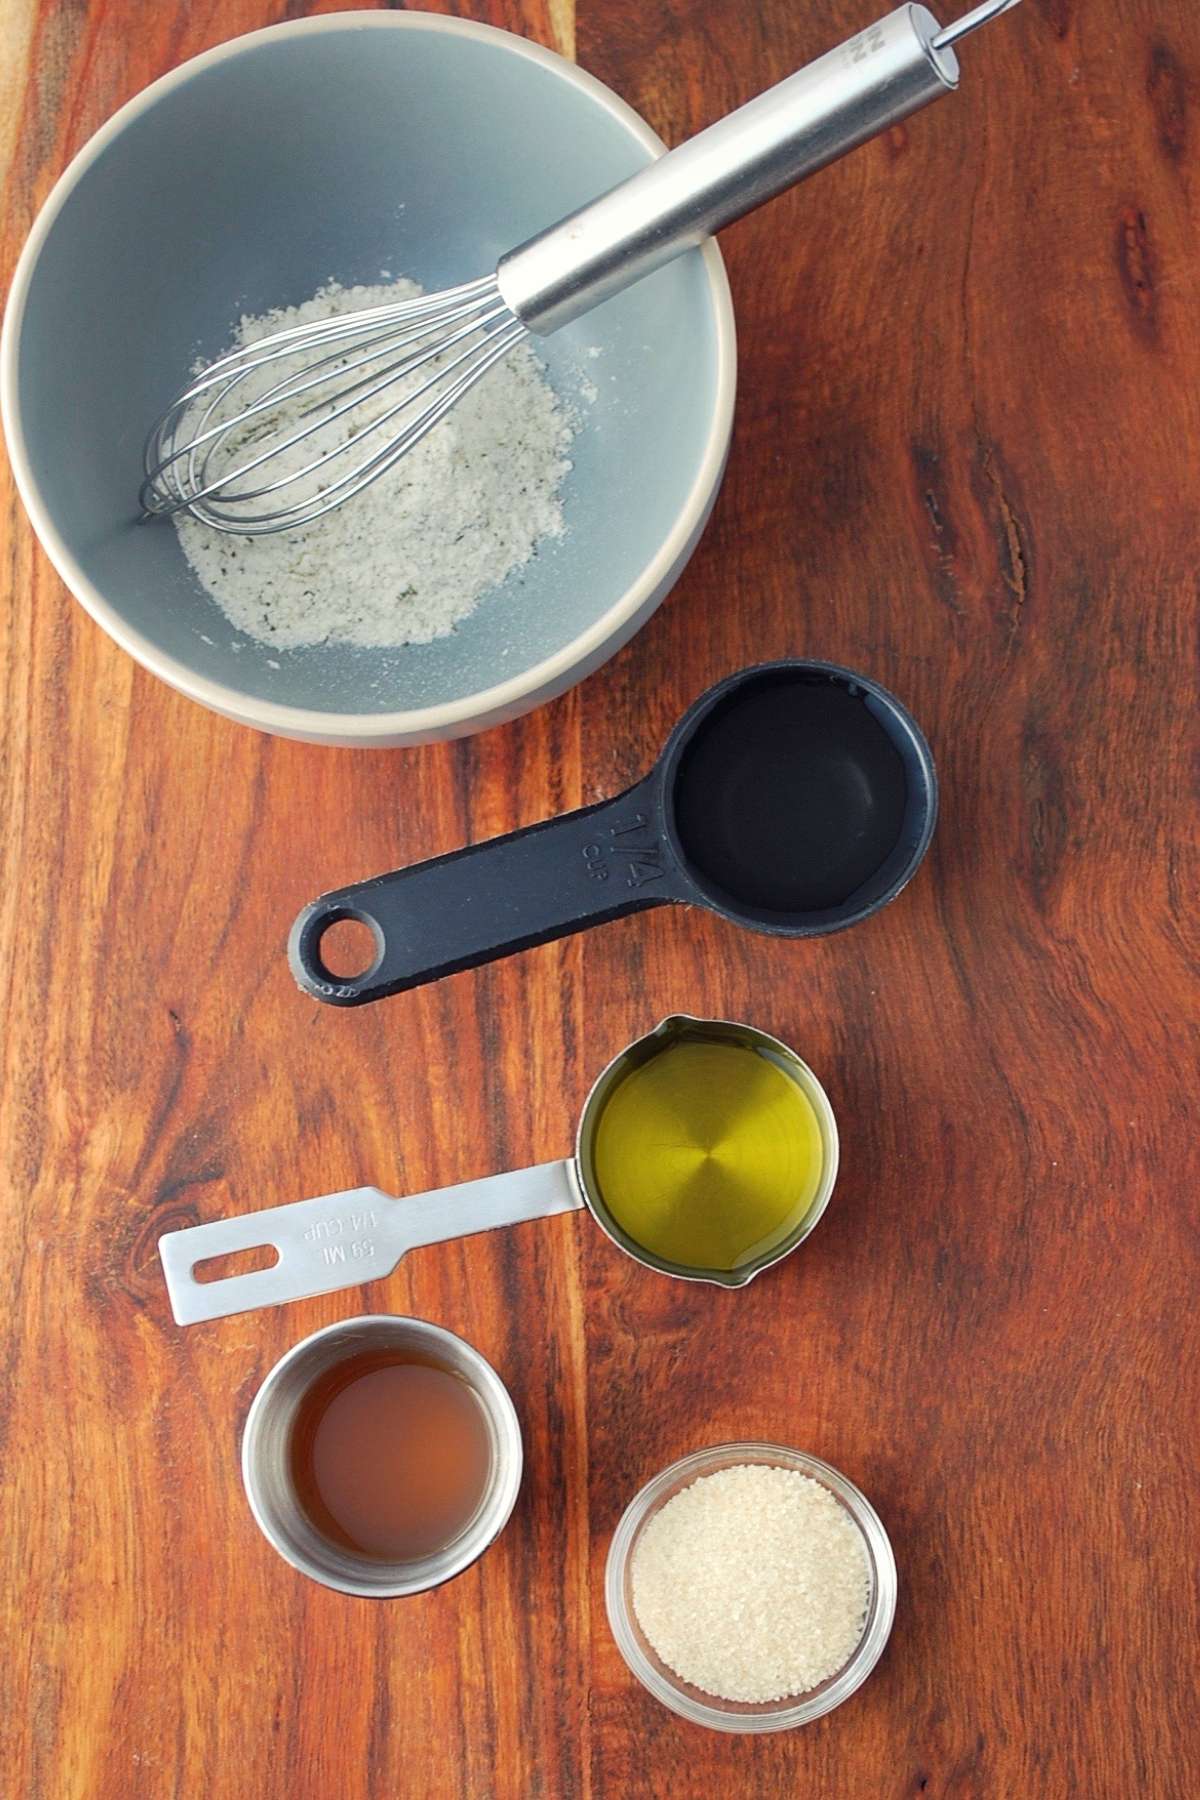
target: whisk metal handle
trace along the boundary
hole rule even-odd
[[[958,85],[958,61],[933,14],[923,6],[908,3],[672,151],[645,170],[503,257],[496,272],[501,292],[509,307],[533,333],[549,334],[832,161]],[[996,15],[995,5],[979,8],[972,24]]]

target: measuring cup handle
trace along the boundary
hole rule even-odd
[[[933,47],[939,25],[924,7],[906,4],[644,168],[629,179],[503,256],[496,271],[501,295],[511,310],[535,334],[551,333],[778,194],[956,86],[959,70],[953,52]]]
[[[572,1162],[566,1160],[493,1176],[397,1200],[373,1186],[347,1190],[199,1225],[163,1235],[158,1246],[174,1317],[181,1326],[340,1290],[388,1275],[409,1250],[503,1226],[543,1219],[578,1209],[584,1204]],[[275,1252],[274,1263],[247,1272],[197,1279],[198,1265],[264,1248]]]
[[[327,1004],[356,1007],[637,910],[688,898],[683,877],[661,826],[656,779],[653,774],[620,796],[461,850],[325,894],[304,908],[291,930],[288,953],[293,975],[304,990]],[[368,925],[376,945],[371,965],[356,977],[338,977],[322,961],[321,941],[329,926],[349,918]]]

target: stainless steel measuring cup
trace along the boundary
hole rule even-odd
[[[251,1406],[242,1439],[242,1474],[248,1501],[259,1528],[282,1557],[307,1576],[344,1593],[379,1598],[414,1594],[445,1583],[476,1560],[500,1533],[509,1518],[519,1492],[523,1463],[521,1430],[513,1402],[499,1375],[479,1352],[452,1331],[416,1318],[373,1314],[337,1323],[308,1336],[284,1355],[266,1377]],[[442,1548],[409,1562],[385,1562],[351,1550],[320,1531],[299,1501],[290,1455],[293,1424],[305,1395],[323,1374],[347,1360],[372,1350],[416,1354],[459,1376],[473,1391],[487,1427],[491,1464],[480,1504],[465,1528]]]
[[[610,1239],[642,1265],[682,1279],[738,1288],[796,1248],[812,1231],[826,1207],[836,1179],[839,1153],[837,1126],[830,1103],[816,1076],[793,1050],[773,1037],[741,1024],[674,1015],[618,1054],[601,1073],[584,1104],[572,1158],[496,1175],[399,1200],[373,1187],[362,1187],[196,1226],[161,1236],[158,1245],[174,1317],[185,1325],[355,1286],[390,1274],[408,1250],[497,1227],[517,1224],[585,1208]],[[821,1164],[811,1202],[785,1238],[730,1270],[686,1267],[655,1255],[633,1239],[611,1213],[595,1171],[594,1139],[608,1099],[630,1067],[690,1035],[712,1040],[750,1041],[796,1084],[813,1108],[821,1144]],[[209,1260],[266,1249],[277,1252],[275,1265],[210,1280],[197,1279],[197,1269]]]
[[[658,763],[643,780],[618,797],[450,854],[328,893],[301,911],[288,942],[292,971],[302,988],[329,1005],[357,1006],[641,909],[672,903],[700,905],[755,931],[794,938],[829,933],[863,920],[895,898],[919,866],[932,836],[938,798],[932,756],[919,727],[901,703],[878,683],[828,662],[786,660],[743,670],[704,693],[676,726]],[[368,927],[374,950],[366,967],[353,977],[335,974],[322,958],[322,940],[331,927],[350,919]]]

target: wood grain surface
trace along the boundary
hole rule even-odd
[[[1194,722],[1200,513],[1200,19],[1191,0],[1031,0],[964,50],[964,91],[726,234],[743,358],[734,452],[712,525],[679,587],[636,640],[581,688],[522,722],[457,745],[361,754],[276,742],[208,714],[139,671],[76,607],[38,550],[4,472],[0,691],[4,873],[0,886],[0,1198],[3,1241],[0,1790],[21,1800],[625,1800],[625,1796],[1193,1800],[1200,1788],[1196,1707],[1198,1455]],[[316,1007],[292,985],[282,948],[297,905],[325,888],[601,797],[646,768],[680,710],[715,677],[785,652],[831,656],[881,677],[927,726],[943,779],[942,821],[928,863],[897,905],[846,936],[788,945],[670,908],[354,1013]],[[675,1284],[635,1267],[577,1217],[418,1252],[387,1283],[181,1332],[170,1319],[154,1245],[164,1229],[370,1180],[399,1193],[563,1154],[591,1078],[618,1048],[672,1009],[746,1018],[794,1043],[826,1082],[844,1130],[844,1171],[825,1221],[804,1251],[740,1294]],[[849,1704],[805,1731],[752,1742],[710,1735],[664,1712],[627,1675],[603,1616],[603,1559],[617,1517],[639,1484],[683,1451],[744,1434],[811,1448],[863,1485],[892,1533],[902,1584],[894,1637],[874,1677]],[[527,1435],[527,1480],[513,1522],[486,1559],[441,1592],[390,1605],[345,1599],[297,1577],[259,1537],[240,1491],[236,1446],[249,1399],[276,1356],[307,1331],[356,1311],[392,1309],[452,1325],[491,1357],[512,1387]],[[464,0],[452,10],[521,29],[574,55],[675,142],[869,20],[868,0]],[[7,157],[4,272],[67,158],[123,100],[181,59],[304,5],[0,0],[0,149]]]

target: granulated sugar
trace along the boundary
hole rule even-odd
[[[449,633],[487,593],[535,556],[539,543],[564,534],[560,484],[571,467],[567,453],[574,429],[533,352],[523,345],[505,357],[423,441],[362,493],[310,525],[256,538],[229,537],[184,514],[175,519],[184,554],[204,587],[237,629],[258,641],[288,649],[330,642],[379,647],[428,642]],[[272,333],[352,310],[416,297],[420,286],[403,278],[384,285],[343,288],[332,282],[300,306],[242,319],[233,341],[239,347]],[[283,362],[246,380],[238,399],[259,399],[288,369]],[[299,421],[304,401],[287,401],[270,419],[270,429],[283,435]],[[299,470],[313,457],[310,442],[283,453],[275,470]],[[399,384],[374,404],[393,405],[403,390]],[[246,442],[263,428],[260,419],[247,428]],[[424,376],[407,378],[412,389]]]
[[[844,1667],[862,1636],[869,1602],[869,1565],[861,1531],[833,1494],[817,1481],[795,1470],[746,1464],[703,1476],[671,1498],[645,1527],[631,1558],[632,1602],[639,1625],[659,1657],[677,1676],[710,1694],[735,1702],[769,1702],[808,1692]]]

